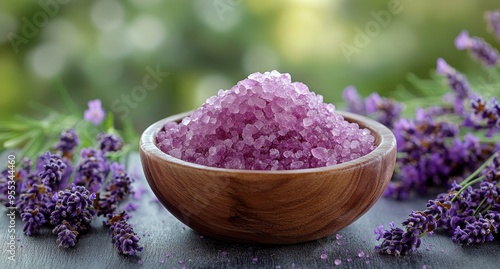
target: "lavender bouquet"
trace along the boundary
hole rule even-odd
[[[130,217],[127,212],[118,210],[120,204],[133,192],[131,184],[133,180],[127,173],[122,161],[133,148],[126,144],[114,127],[112,114],[106,115],[98,99],[89,102],[83,118],[79,118],[76,113],[60,114],[52,111],[47,119],[41,121],[23,118],[15,121],[0,124],[3,134],[0,138],[5,148],[16,148],[22,150],[15,155],[24,156],[16,165],[14,152],[9,157],[9,166],[0,173],[0,202],[14,212],[18,212],[24,224],[23,231],[27,236],[38,234],[43,226],[52,227],[52,232],[56,237],[57,245],[62,248],[74,247],[80,234],[88,232],[92,221],[98,216],[104,216],[104,226],[109,227],[112,241],[119,252],[125,255],[133,255],[143,248],[138,244],[139,238],[128,221]],[[133,131],[129,128],[125,135],[135,142]],[[71,102],[67,102],[70,111],[77,111]],[[54,145],[48,149],[42,149],[49,143]]]
[[[375,93],[363,99],[352,86],[345,89],[343,94],[348,110],[370,116],[391,128],[397,139],[398,149],[397,166],[393,179],[385,193],[386,196],[401,200],[408,199],[412,194],[425,195],[436,190],[449,190],[428,201],[425,211],[412,211],[407,219],[402,222],[404,229],[398,228],[392,221],[387,231],[380,225],[374,232],[377,240],[383,240],[377,247],[381,253],[398,256],[417,251],[420,245],[422,237],[437,230],[441,230],[450,235],[453,241],[462,244],[481,244],[500,237],[500,106],[494,94],[489,100],[473,89],[487,89],[492,93],[499,93],[500,77],[499,71],[500,55],[496,49],[479,37],[471,37],[467,31],[462,31],[455,40],[455,47],[460,50],[467,50],[473,59],[481,63],[488,73],[487,82],[483,80],[474,87],[463,74],[457,71],[441,58],[437,60],[436,72],[438,76],[434,81],[424,81],[410,77],[416,87],[427,93],[421,102],[408,91],[402,91],[415,103],[431,103],[429,97],[443,94],[442,100],[434,105],[417,108],[412,117],[403,117],[404,105],[392,99],[384,98]],[[500,10],[485,13],[490,28],[500,41]],[[440,90],[446,88],[446,93]]]

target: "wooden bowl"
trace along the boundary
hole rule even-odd
[[[215,168],[182,161],[163,152],[155,145],[156,135],[167,122],[180,120],[192,112],[170,116],[151,125],[142,134],[140,142],[140,155],[144,172],[151,188],[161,203],[177,218],[188,226],[202,234],[216,239],[244,243],[271,244],[289,244],[315,240],[332,234],[352,223],[366,212],[380,197],[387,186],[393,173],[396,157],[396,141],[391,131],[383,125],[375,121],[359,115],[338,111],[347,121],[358,123],[361,127],[368,128],[375,137],[376,149],[370,153],[355,160],[327,167],[295,170],[269,171],[259,171]]]

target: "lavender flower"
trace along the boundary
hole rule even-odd
[[[492,135],[500,131],[500,106],[497,100],[497,97],[493,97],[489,102],[485,101],[482,97],[478,97],[478,98],[471,101],[471,106],[475,115],[476,121],[483,121],[485,125],[481,126],[477,124],[474,126],[488,130],[487,135]]]
[[[379,239],[384,239],[380,246],[377,246],[377,249],[383,254],[398,256],[413,252],[420,246],[421,242],[420,237],[419,239],[420,231],[417,229],[410,229],[406,231],[396,227],[393,222],[390,222],[390,230],[380,231],[384,229],[380,225],[378,230],[374,230],[375,234],[377,234]]]
[[[123,146],[123,141],[118,135],[101,133],[100,135],[99,133],[99,149],[103,152],[112,152],[119,151]]]
[[[61,224],[57,225],[52,231],[52,233],[57,235],[57,241],[58,247],[65,248],[74,247],[76,243],[76,239],[79,233],[70,225],[70,223],[65,220],[63,220]]]
[[[490,11],[485,13],[486,20],[491,31],[493,31],[496,35],[499,40],[500,40],[500,10],[496,10],[494,11]]]
[[[124,200],[131,194],[133,194],[131,187],[133,180],[128,175],[125,171],[124,167],[115,162],[110,165],[110,169],[112,172],[112,177],[111,181],[106,184],[105,188],[105,192],[98,194],[97,198],[94,203],[94,206],[97,210],[98,215],[106,215],[112,213],[116,210],[117,206],[120,202]]]
[[[83,231],[88,228],[95,213],[92,205],[95,198],[95,193],[91,194],[85,187],[72,185],[71,188],[61,191],[60,191],[53,195],[52,199],[55,205],[54,210],[51,212],[50,219],[51,224],[58,225],[65,221],[66,221],[72,225],[76,231]]]
[[[470,52],[473,57],[482,62],[484,66],[488,68],[496,66],[500,60],[500,56],[497,50],[492,47],[486,42],[482,39],[477,37],[470,37],[468,32],[464,30],[459,35],[455,40],[455,44],[458,50],[462,50],[466,49]]]
[[[365,105],[367,113],[374,115],[375,119],[381,123],[391,128],[393,125],[400,117],[404,107],[404,105],[395,101],[394,100],[380,97],[377,93],[373,93],[367,97],[365,101]]]
[[[9,185],[10,177],[9,179],[10,174],[8,169],[4,169],[0,174],[0,203],[5,205],[7,207],[14,206],[10,204],[9,193]],[[17,198],[17,195],[13,196]]]
[[[376,92],[370,95],[364,100],[358,93],[355,87],[350,86],[345,88],[343,92],[343,99],[347,106],[347,110],[351,112],[374,117],[376,120],[389,127],[392,128],[393,124],[399,119],[403,110],[404,106],[403,104],[399,103],[394,100],[380,97]]]
[[[101,187],[101,185],[108,171],[107,163],[106,159],[102,154],[102,152],[92,149],[82,149],[82,159],[78,165],[76,169],[76,173],[74,179],[74,184],[81,186],[85,186],[89,190],[93,192],[97,192]]]
[[[113,216],[109,218],[110,229],[112,233],[112,240],[115,246],[119,252],[125,255],[133,255],[137,252],[142,251],[143,247],[139,246],[138,243],[140,239],[134,231],[132,225],[127,223],[128,215],[123,211],[118,214]]]
[[[347,110],[351,112],[363,115],[366,115],[366,111],[365,104],[363,98],[359,94],[354,86],[347,86],[343,91],[342,97],[347,106]]]
[[[415,120],[402,119],[396,123],[393,129],[397,142],[398,156],[397,163],[399,170],[386,190],[385,195],[400,199],[406,199],[414,191],[421,195],[425,194],[429,186],[447,188],[455,178],[473,171],[477,168],[477,163],[481,163],[491,154],[494,149],[492,145],[481,144],[477,138],[470,134],[463,138],[459,138],[459,126],[448,122],[439,122],[430,116],[426,116],[424,112],[416,112],[421,115]]]
[[[439,194],[436,199],[428,201],[426,211],[412,212],[407,220],[401,222],[406,229],[396,228],[392,222],[390,230],[385,230],[380,226],[374,230],[377,241],[383,239],[382,243],[376,247],[381,253],[399,256],[416,250],[420,244],[420,237],[430,233],[439,228],[449,233],[453,241],[462,244],[479,244],[492,241],[500,232],[500,185],[495,181],[490,181],[497,176],[488,176],[491,172],[495,173],[500,170],[499,162],[500,154],[495,153],[467,178],[459,184],[453,183],[447,193]]]
[[[32,211],[36,209],[40,210],[43,213],[45,213],[50,204],[50,199],[49,195],[53,189],[45,185],[41,184],[33,184],[29,189],[21,194],[17,203],[17,208],[19,212]]]
[[[475,98],[476,94],[472,91],[468,82],[466,78],[449,65],[444,59],[440,58],[437,61],[436,73],[446,77],[448,82],[449,87],[452,89],[455,95],[454,102],[453,100],[455,113],[459,115],[464,115],[464,102],[470,98]]]
[[[46,221],[44,214],[41,213],[39,209],[40,208],[36,208],[32,210],[25,210],[22,214],[21,212],[21,217],[24,222],[23,231],[26,235],[30,236],[38,232],[40,228]]]
[[[69,129],[67,130],[66,130],[61,133],[59,142],[58,142],[55,147],[57,151],[58,149],[62,154],[63,155],[71,155],[75,148],[79,145],[80,141],[79,142],[79,137],[74,129]]]
[[[84,113],[84,119],[87,121],[91,122],[95,125],[96,125],[100,124],[103,120],[105,116],[105,113],[102,107],[101,100],[97,99],[96,100],[92,100],[88,102],[88,108]]]
[[[53,155],[47,151],[45,155],[44,161],[43,168],[39,175],[42,180],[43,184],[48,185],[55,184],[59,183],[62,179],[65,172],[66,166],[62,159],[59,155]]]
[[[459,225],[455,230],[455,231],[452,237],[452,240],[461,244],[468,244],[466,245],[475,244],[481,244],[481,243],[493,241],[494,237],[492,233],[491,224],[489,220],[484,218],[480,215],[477,220],[471,223],[470,222],[466,222],[465,228],[462,230]]]

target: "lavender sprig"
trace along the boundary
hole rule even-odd
[[[23,232],[28,236],[32,236],[38,233],[43,226],[52,226],[52,231],[57,237],[57,245],[62,248],[75,247],[79,234],[88,231],[95,214],[98,213],[110,218],[115,215],[118,205],[133,193],[131,184],[132,180],[125,171],[125,167],[117,163],[107,164],[111,160],[117,160],[126,152],[120,151],[125,144],[121,137],[116,134],[99,133],[96,141],[89,141],[90,133],[96,130],[87,127],[84,131],[82,144],[93,147],[79,149],[80,137],[75,129],[68,129],[60,133],[59,141],[48,151],[38,156],[34,156],[40,149],[33,150],[32,159],[26,157],[20,160],[15,173],[11,170],[6,169],[0,172],[0,202],[9,207],[15,206],[24,223]],[[113,225],[114,232],[113,242],[119,245],[119,251],[130,256],[143,248],[138,246],[139,239],[126,221],[127,216]],[[85,120],[93,122],[97,131],[103,128],[114,130],[108,121],[101,127],[105,113],[99,100],[89,101],[89,108],[85,113]],[[99,196],[99,192],[105,193],[107,204],[103,204]],[[72,159],[76,154],[80,154],[81,158]],[[111,172],[109,182],[105,182]],[[10,190],[15,186],[15,193]],[[75,170],[73,164],[76,159]],[[90,129],[89,133],[85,132]]]
[[[468,32],[464,30],[459,35],[455,40],[455,46],[460,50],[468,50],[472,56],[482,63],[485,67],[490,68],[496,66],[500,60],[500,56],[497,50],[481,38],[475,37],[470,37]]]
[[[65,248],[74,247],[76,243],[76,239],[79,234],[70,224],[70,223],[65,220],[64,220],[51,231],[58,236],[56,241],[58,245],[58,247]]]
[[[497,37],[500,41],[500,10],[494,10],[496,11],[492,11],[486,12],[485,17],[488,24],[489,29],[496,34]]]
[[[140,239],[134,231],[132,225],[127,222],[129,216],[123,211],[114,215],[110,215],[108,222],[108,224],[112,233],[112,240],[115,246],[119,252],[125,255],[133,255],[143,250],[143,247],[139,246],[138,243]]]
[[[72,128],[62,132],[60,136],[59,141],[55,146],[55,149],[61,152],[63,156],[66,156],[71,157],[73,153],[73,152],[80,143],[79,137],[75,130]]]
[[[376,93],[373,93],[364,99],[359,94],[354,86],[349,86],[343,90],[343,99],[347,106],[347,110],[351,112],[363,115],[368,115],[390,128],[392,128],[394,124],[401,116],[404,107],[403,103],[399,103],[392,99],[382,97]]]
[[[426,211],[412,212],[407,220],[401,222],[405,229],[398,228],[391,222],[389,230],[384,230],[382,225],[373,231],[377,241],[383,239],[382,243],[376,247],[381,253],[398,256],[417,251],[421,243],[420,238],[433,232],[438,228],[443,230],[449,234],[454,242],[462,244],[480,244],[494,240],[499,235],[500,227],[500,199],[498,195],[500,190],[500,153],[495,153],[485,163],[460,184],[454,183],[447,193],[443,193],[433,200],[428,201]]]

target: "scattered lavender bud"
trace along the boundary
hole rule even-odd
[[[78,235],[78,233],[67,221],[63,220],[60,224],[55,227],[52,232],[57,235],[57,241],[56,241],[59,247],[64,248],[74,247],[76,243],[76,239]]]
[[[132,226],[126,221],[128,217],[125,212],[122,212],[113,216],[110,216],[109,222],[112,235],[112,240],[115,246],[119,252],[125,255],[134,255],[138,252],[142,251],[144,247],[138,246],[139,238],[134,231]]]

